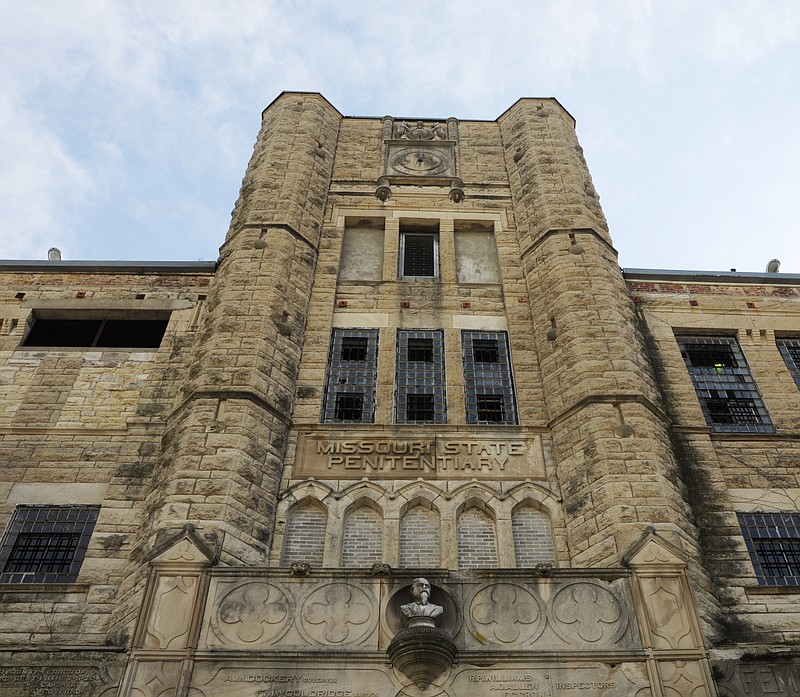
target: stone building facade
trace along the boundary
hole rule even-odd
[[[552,697],[687,697],[800,694],[800,275],[621,270],[569,113],[554,99],[522,99],[494,121],[345,118],[318,93],[285,93],[268,106],[218,263],[0,262],[0,525],[0,696],[165,697]],[[431,584],[421,620],[408,620],[419,576]]]

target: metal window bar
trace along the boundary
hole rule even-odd
[[[499,423],[514,424],[518,422],[509,346],[506,332],[485,332],[463,330],[462,335],[462,353],[464,376],[467,423],[495,424]]]
[[[378,330],[364,329],[333,329],[328,358],[328,367],[322,413],[322,423],[340,422],[373,422],[375,411],[375,391],[377,378]]]
[[[781,338],[776,341],[778,348],[799,389],[800,387],[800,338]]]
[[[737,516],[753,567],[760,585],[783,586],[800,586],[800,513],[790,512],[778,513],[738,513]]]
[[[16,508],[0,547],[0,583],[71,583],[76,581],[99,511],[99,506],[55,506],[21,505]]]
[[[444,348],[444,335],[442,330],[397,330],[396,384],[395,417],[397,423],[447,423],[446,403]]]
[[[676,338],[707,422],[715,432],[734,432],[773,433],[774,429],[765,406],[737,340],[733,337],[717,336],[677,336]]]

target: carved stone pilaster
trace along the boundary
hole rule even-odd
[[[124,697],[135,694],[168,694],[181,697],[187,693],[193,662],[193,652],[197,645],[208,584],[208,572],[215,554],[201,541],[190,524],[181,533],[156,550],[150,559],[150,571],[143,605],[134,636],[133,648],[120,693]]]
[[[644,535],[625,556],[623,562],[635,572],[632,587],[635,609],[639,622],[643,647],[648,657],[647,662],[654,697],[670,694],[685,694],[694,697],[711,697],[715,695],[707,653],[705,649],[697,612],[686,574],[686,558],[683,552],[659,536],[653,528],[648,528]]]

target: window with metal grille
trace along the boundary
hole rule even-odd
[[[717,432],[740,432],[773,433],[774,429],[764,404],[737,340],[733,337],[717,336],[676,336],[677,341],[694,386],[707,423]]]
[[[793,586],[800,586],[800,513],[792,512],[778,513],[737,513],[739,523],[757,577],[760,585],[776,586],[780,585]]]
[[[15,510],[0,547],[0,583],[70,583],[76,581],[99,511],[99,506],[61,506],[19,505]]]
[[[507,334],[503,332],[466,331],[462,332],[462,352],[465,388],[466,414],[468,423],[494,423],[517,424],[517,418],[513,379]]]
[[[400,243],[400,269],[402,278],[438,277],[438,233],[416,232],[401,232]]]
[[[397,338],[396,389],[396,423],[446,423],[445,371],[444,360],[444,339],[442,330],[398,330]]]
[[[332,334],[328,360],[328,366],[322,417],[322,422],[370,422],[374,421],[375,403],[375,390],[377,375],[378,330],[366,329],[334,329]]]
[[[477,395],[476,399],[477,404],[478,422],[484,422],[501,423],[505,421],[504,398],[502,395]]]
[[[786,364],[793,376],[798,388],[800,388],[800,338],[779,338],[776,342]]]
[[[32,324],[21,345],[27,347],[136,348],[156,348],[160,346],[169,321],[169,313],[161,312],[161,316],[136,318],[75,318],[34,316]]]

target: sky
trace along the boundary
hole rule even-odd
[[[761,272],[773,257],[782,261],[781,272],[800,273],[800,2],[777,0],[530,0],[389,2],[189,1],[4,0],[0,33],[0,259],[46,259],[49,247],[57,246],[68,260],[216,260],[260,124],[261,111],[283,90],[321,92],[343,115],[392,115],[494,120],[520,97],[556,97],[577,120],[577,131],[623,267]]]

